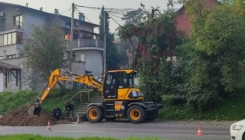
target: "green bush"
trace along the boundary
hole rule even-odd
[[[244,95],[242,96],[235,97],[228,99],[225,100],[221,103],[219,103],[219,106],[215,108],[212,108],[202,112],[197,111],[191,107],[186,105],[174,105],[164,104],[164,108],[159,111],[158,119],[175,120],[211,120],[230,121],[235,121],[244,119],[245,115],[244,109],[245,105],[244,104],[245,97]]]

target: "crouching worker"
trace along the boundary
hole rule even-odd
[[[65,105],[66,112],[67,112],[66,118],[67,120],[69,115],[71,111],[72,113],[72,119],[74,119],[74,105],[70,103],[66,102]]]
[[[52,116],[58,120],[61,119],[62,112],[60,108],[56,107],[55,107],[53,111],[53,115]]]

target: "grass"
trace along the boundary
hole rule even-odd
[[[119,138],[101,137],[85,137],[77,138],[61,137],[47,137],[39,135],[26,134],[22,135],[24,134],[20,135],[9,135],[1,136],[0,134],[0,139],[3,140],[161,140],[159,139],[154,137],[140,138],[135,137],[123,138],[119,139]]]
[[[244,119],[245,114],[244,110],[245,106],[244,102],[245,100],[245,96],[241,96],[239,97],[233,98],[222,103],[218,108],[205,111],[202,113],[198,113],[194,111],[190,108],[183,106],[172,106],[163,104],[164,108],[160,110],[158,118],[164,120],[211,120],[228,121],[239,120]],[[21,106],[31,103],[35,98],[38,94],[37,92],[29,91],[20,91],[16,92],[5,92],[0,94],[0,115],[4,115],[10,111]],[[64,104],[67,100],[78,92],[78,90],[74,90],[66,89],[68,90],[53,89],[42,105],[43,110],[47,111],[51,113],[54,107],[55,106],[59,106],[64,112]],[[74,101],[75,107],[80,101],[79,95]],[[84,103],[88,102],[87,96],[83,96],[82,101]],[[91,98],[94,97],[97,92],[93,91],[90,96]]]
[[[193,111],[193,109],[182,106],[168,106],[170,105],[164,106],[164,108],[160,110],[158,118],[159,117],[160,119],[173,120],[210,120],[227,121],[231,121],[240,120],[244,119],[245,114],[244,110],[245,106],[244,102],[245,100],[245,96],[239,96],[241,97],[237,97],[224,101],[219,107],[212,109],[210,109],[201,113],[200,113]]]
[[[12,92],[6,92],[0,93],[0,105],[1,103],[0,110],[0,114],[3,115],[4,115],[16,108],[29,104],[34,101],[34,100],[39,93],[32,91],[26,91],[20,90],[22,91]],[[64,111],[65,107],[64,106],[66,101],[69,99],[79,91],[77,90],[71,90],[69,89],[65,90],[57,89],[53,89],[49,95],[44,101],[41,105],[43,110],[50,112],[52,112],[54,107],[54,106],[58,106],[60,108]],[[74,103],[75,105],[79,104],[80,100],[80,96],[76,96]],[[82,102],[88,102],[87,97],[88,96],[82,96]],[[93,91],[92,94],[93,95],[95,91]],[[82,90],[86,90],[88,89],[84,89]]]
[[[35,97],[36,95],[37,97],[37,93],[32,91],[20,91],[16,92],[6,92],[0,93],[0,100],[1,98],[0,102],[1,106],[0,107],[0,114],[3,115],[4,115],[10,111],[18,107],[31,103],[31,102]]]

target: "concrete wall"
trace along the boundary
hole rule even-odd
[[[1,11],[5,13],[5,16],[4,17],[0,17],[0,21],[2,21],[2,19],[6,18],[6,22],[7,24],[11,24],[14,25],[12,24],[14,20],[14,16],[22,14],[22,13],[18,11],[16,7],[7,5],[3,5],[1,6],[0,4],[0,7]],[[3,7],[5,8],[2,8]]]
[[[90,50],[92,51],[83,51],[83,52],[85,59],[85,69],[88,71],[92,71],[92,73],[94,76],[102,74],[103,66],[103,52],[101,51],[94,51]]]
[[[30,10],[25,10],[25,12],[23,17],[24,25],[24,29],[23,27],[25,35],[29,36],[27,37],[32,37],[31,34],[33,32],[33,28],[34,26],[36,27],[40,27],[41,29],[46,21],[46,18],[49,16],[46,14],[41,14],[37,12],[34,12]]]

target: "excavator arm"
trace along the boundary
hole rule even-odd
[[[47,97],[50,93],[52,89],[53,89],[57,82],[62,81],[66,81],[82,83],[90,87],[92,87],[97,89],[100,91],[102,91],[103,90],[102,85],[102,83],[96,80],[93,76],[89,74],[91,72],[86,71],[86,74],[84,75],[73,74],[73,73],[59,69],[55,69],[51,74],[49,78],[49,80],[47,84],[40,94],[38,95],[33,104],[29,107],[28,112],[28,114],[32,114],[40,116],[41,108],[40,106],[41,104]],[[60,73],[62,73],[63,71],[64,75]]]

